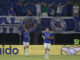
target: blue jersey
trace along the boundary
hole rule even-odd
[[[29,42],[29,31],[28,33],[22,32],[23,38],[24,43],[25,42]]]
[[[13,10],[9,10],[8,12],[10,16],[14,16],[15,15],[15,11]]]
[[[49,37],[52,37],[53,36],[52,33],[50,33],[44,32],[43,35],[45,38],[44,43],[51,43],[51,39],[47,38]]]

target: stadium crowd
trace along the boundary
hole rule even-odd
[[[8,12],[8,15],[11,16],[74,16],[78,17],[79,15],[79,7],[78,3],[75,3],[73,6],[70,1],[68,1],[65,3],[64,4],[60,2],[61,3],[56,4],[52,2],[53,3],[48,4],[44,2],[39,2],[35,3],[31,2],[24,2],[24,0],[20,0],[18,1],[14,0],[10,5],[11,7]]]

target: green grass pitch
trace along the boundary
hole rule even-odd
[[[80,60],[80,56],[50,56],[49,59],[45,59],[44,56],[39,56],[35,55],[29,56],[25,57],[27,56],[17,55],[13,56],[9,55],[0,55],[0,60]]]

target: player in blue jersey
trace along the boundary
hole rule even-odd
[[[45,52],[45,58],[48,58],[49,57],[49,53],[51,45],[51,39],[53,39],[53,37],[52,33],[51,33],[49,28],[47,27],[45,31],[42,36],[44,40],[44,44]]]
[[[24,49],[24,53],[26,50],[26,56],[28,56],[29,46],[29,42],[30,38],[28,29],[24,29],[26,30],[23,32],[19,32],[20,37],[22,34],[23,36],[23,41]],[[27,47],[27,51],[26,49]]]

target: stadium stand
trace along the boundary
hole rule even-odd
[[[19,0],[0,0],[0,16],[8,16],[8,12],[10,10],[11,7],[15,7],[16,6],[17,9],[17,4],[19,2]],[[59,2],[62,2],[63,5],[66,3],[67,0],[34,0],[34,1],[33,0],[28,0],[26,1],[26,0],[24,0],[23,5],[24,3],[27,3],[27,2],[34,3],[36,4],[37,2],[46,2],[47,4],[50,4],[50,3],[55,3],[55,7],[58,5]],[[30,9],[34,17],[36,15],[36,7],[33,5],[30,4],[24,8],[23,8],[25,10],[25,9],[27,10]],[[24,14],[24,15],[27,15],[27,11],[25,12],[26,14]],[[50,13],[50,9],[48,9],[49,10],[48,13]],[[16,5],[15,5],[16,4]],[[55,9],[56,9],[56,8]],[[19,14],[18,14],[19,15]],[[23,14],[22,15],[23,15]]]
[[[14,21],[18,19],[18,17],[16,17],[17,16],[19,16],[20,19],[20,16],[35,16],[37,17],[37,12],[36,4],[41,3],[42,4],[41,7],[42,7],[41,10],[42,13],[41,14],[44,12],[46,12],[46,15],[48,12],[48,16],[55,16],[53,17],[57,16],[58,16],[56,12],[57,12],[57,7],[60,3],[61,5],[60,4],[59,8],[62,7],[61,12],[61,16],[65,16],[68,17],[67,20],[68,18],[74,16],[72,14],[72,9],[74,4],[78,2],[80,2],[80,0],[75,0],[77,1],[73,0],[0,0],[0,20],[4,20],[3,21],[7,22],[5,21],[8,20],[12,20],[10,21],[14,20]],[[15,35],[10,34],[6,35],[8,34],[4,35],[6,34],[0,34],[1,39],[0,37],[1,41],[2,40],[0,43],[1,44],[20,44],[19,40],[19,36],[17,35],[19,34],[13,34]],[[55,34],[55,37],[61,37],[59,38],[55,38],[56,42],[55,40],[56,43],[54,44],[68,44],[68,43],[67,39],[68,40],[71,40],[69,41],[70,43],[69,44],[74,44],[74,42],[70,42],[74,40],[75,37],[76,39],[75,35],[76,37],[76,33],[74,34],[69,35],[71,34],[67,35],[66,34],[67,37],[64,36],[66,35],[62,34],[61,35],[59,34]],[[43,40],[42,39],[41,32],[39,35],[39,38],[36,38],[36,40],[38,42],[35,43],[35,41],[34,43],[35,39],[34,40],[33,42],[31,39],[31,44],[37,44],[42,44]],[[76,19],[73,17],[72,20],[71,24],[70,22],[71,25],[73,21],[74,23],[73,19],[74,20],[80,20],[80,18]],[[31,35],[32,40],[34,37],[32,36],[35,34],[36,36],[35,37],[38,35],[36,34],[37,33],[31,33],[32,37]],[[47,24],[51,22],[51,20],[48,22],[44,21],[46,22],[45,25],[49,26]],[[7,39],[8,36],[11,36],[12,38]],[[8,19],[11,17],[9,16],[15,16],[13,19],[13,17],[10,18],[12,19]],[[38,19],[42,20],[41,19],[43,18],[38,17]],[[49,20],[47,19],[51,17],[46,17],[48,18],[43,20],[45,20]],[[60,21],[58,22],[60,25],[61,22]],[[80,34],[78,34],[77,36],[80,38],[79,36]],[[12,36],[17,37],[18,37],[18,38],[13,38],[14,37]],[[42,27],[43,26],[40,26],[40,30]],[[63,18],[58,18],[61,20]],[[39,42],[37,40],[38,40],[42,40]],[[42,16],[40,15],[38,15],[38,16]],[[66,20],[64,19],[63,19],[64,21]],[[2,23],[2,21],[1,21],[1,25]],[[74,26],[71,27],[74,28]],[[0,27],[1,29],[3,28],[1,27]],[[13,40],[11,41],[9,41],[9,40]],[[1,17],[4,16],[6,17]],[[22,45],[22,40],[21,43]],[[45,15],[44,13],[43,15]],[[56,18],[57,21],[57,17]],[[66,25],[68,25],[67,23]],[[70,26],[69,28],[71,28]],[[62,37],[66,37],[64,38]],[[7,40],[8,40],[7,42],[6,40]],[[80,4],[79,5],[80,7]],[[62,22],[63,23],[63,20]],[[42,25],[42,22],[41,23]],[[76,22],[75,23],[76,25]],[[4,29],[4,26],[3,27]]]

